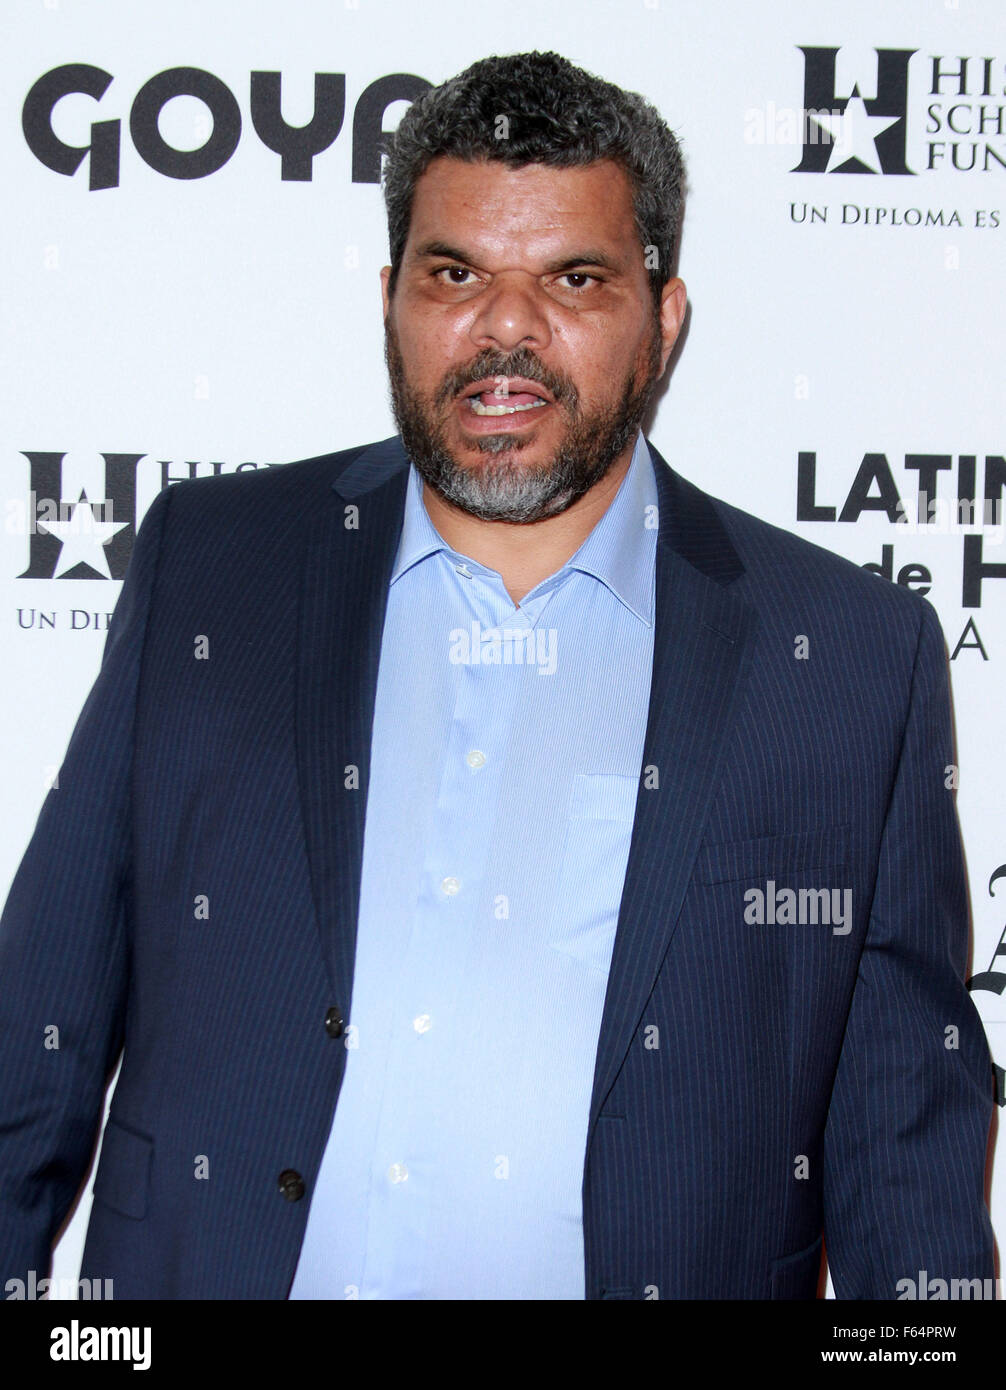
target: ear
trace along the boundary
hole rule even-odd
[[[391,273],[391,266],[385,266],[380,270],[381,289],[383,309],[383,315],[386,320],[388,316],[390,305],[388,285]]]
[[[687,305],[687,292],[683,280],[675,277],[668,281],[662,290],[660,312],[662,345],[661,376],[665,370],[667,362],[681,329]]]

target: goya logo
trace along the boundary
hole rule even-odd
[[[201,179],[219,170],[232,157],[242,136],[242,113],[236,96],[218,76],[194,67],[173,67],[154,76],[142,86],[131,103],[128,119],[130,139],[142,160],[158,173],[174,179]],[[114,78],[100,67],[78,63],[56,67],[38,79],[27,94],[22,111],[22,130],[33,155],[54,172],[71,177],[89,156],[89,189],[117,188],[120,180],[121,116],[91,121],[86,142],[75,146],[58,137],[53,128],[53,108],[66,96],[79,93],[101,103]],[[260,70],[250,74],[249,114],[258,139],[280,157],[280,179],[310,182],[314,158],[333,144],[343,128],[347,87],[344,73],[314,74],[314,112],[306,125],[292,126],[282,116],[282,74]],[[412,102],[432,84],[410,73],[393,73],[371,81],[355,103],[352,128],[352,182],[380,183],[385,112],[394,102]],[[178,96],[197,98],[206,107],[205,140],[195,149],[178,149],[167,142],[158,127],[163,108]]]

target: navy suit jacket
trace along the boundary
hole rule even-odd
[[[641,782],[597,1053],[582,1188],[587,1298],[815,1298],[824,1239],[838,1297],[896,1299],[900,1279],[992,1277],[992,1240],[982,1186],[994,1080],[983,1027],[963,983],[968,929],[965,876],[948,766],[953,763],[945,647],[935,611],[925,600],[709,496],[670,470],[651,446],[659,495],[655,652]],[[373,706],[387,585],[400,533],[408,463],[399,438],[262,472],[177,483],[157,496],[141,526],[96,680],[8,897],[0,935],[0,1279],[40,1274],[93,1155],[106,1082],[123,1054],[96,1176],[81,1276],[113,1280],[116,1298],[286,1298],[347,1059],[338,1014],[349,1020]],[[788,887],[851,890],[847,927],[745,921],[745,892]]]

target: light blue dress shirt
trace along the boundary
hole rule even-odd
[[[514,606],[498,573],[449,548],[430,521],[416,469],[410,468],[401,539],[390,583],[377,686],[346,1073],[312,1201],[291,1299],[583,1299],[585,1289],[581,1191],[595,1055],[639,783],[652,668],[657,497],[649,452],[640,433],[629,469],[608,509],[575,554]]]

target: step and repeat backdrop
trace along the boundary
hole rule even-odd
[[[156,492],[190,476],[266,468],[393,434],[384,367],[379,272],[388,255],[380,181],[381,139],[420,92],[489,53],[549,49],[655,102],[682,142],[690,183],[679,269],[691,296],[687,333],[648,433],[672,466],[708,491],[927,596],[939,612],[948,646],[958,745],[958,799],[974,912],[970,985],[999,1068],[1006,1066],[1006,741],[1003,737],[1006,607],[1004,363],[1006,359],[1006,12],[1000,0],[812,0],[521,0],[479,12],[464,0],[163,0],[5,0],[0,136],[6,214],[0,223],[4,408],[0,417],[0,609],[4,746],[0,888],[5,895],[94,674],[138,525]],[[76,1281],[90,1201],[89,1180],[55,1254],[54,1278]],[[989,1177],[994,1225],[1006,1231],[1006,1164]]]

